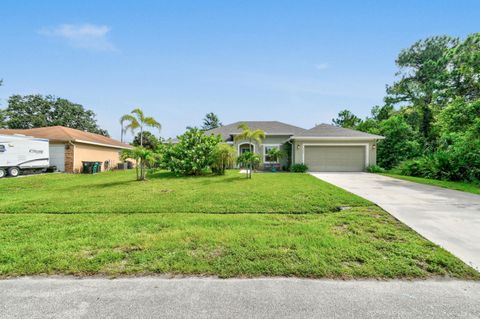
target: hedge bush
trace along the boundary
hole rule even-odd
[[[291,165],[291,172],[300,173],[305,173],[308,169],[307,165],[303,164],[295,164]]]

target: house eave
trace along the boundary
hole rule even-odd
[[[113,145],[101,143],[94,142],[77,139],[75,139],[71,142],[76,142],[78,143],[94,145],[99,146],[112,148],[119,149],[131,149],[132,147],[123,146]]]
[[[347,141],[350,140],[360,140],[358,141],[365,140],[379,140],[384,139],[386,138],[382,136],[364,137],[338,137],[316,136],[293,136],[289,139],[292,140],[343,140]]]
[[[290,132],[291,133],[271,133],[265,132],[265,135],[276,136],[291,136],[294,135]],[[239,135],[242,133],[230,133],[228,134],[233,136],[235,135]]]

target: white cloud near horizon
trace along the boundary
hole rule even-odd
[[[324,70],[330,67],[329,66],[327,63],[319,63],[321,64],[316,64],[315,67],[316,69],[322,71],[320,70]]]
[[[117,50],[113,43],[108,38],[111,28],[105,25],[83,24],[76,25],[72,24],[63,24],[55,27],[46,27],[39,30],[38,33],[44,36],[59,38],[65,40],[70,47],[99,51],[115,51]]]

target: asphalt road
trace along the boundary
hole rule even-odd
[[[310,174],[373,202],[429,240],[449,251],[461,259],[467,264],[480,271],[480,195],[411,182],[375,174],[354,172],[350,173],[329,173],[323,172]]]
[[[23,278],[0,281],[0,318],[437,318],[480,318],[480,282],[444,280],[410,281],[359,281],[311,280],[278,278],[258,279],[230,279],[226,280],[209,278],[166,279],[157,277],[148,277],[112,279],[95,279],[53,278]]]

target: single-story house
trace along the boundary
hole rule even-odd
[[[350,129],[343,128],[327,124],[320,124],[310,129],[306,129],[276,121],[241,121],[206,131],[207,134],[221,135],[224,142],[232,145],[239,154],[253,149],[255,153],[259,154],[262,160],[261,167],[266,168],[274,164],[269,158],[267,152],[272,148],[280,148],[288,155],[278,163],[285,168],[291,164],[302,163],[308,166],[310,171],[364,171],[368,166],[376,164],[376,150],[377,142],[385,137]],[[237,127],[243,123],[247,124],[251,130],[261,129],[265,132],[266,137],[261,144],[244,140],[238,141],[234,137],[243,131]]]
[[[49,140],[50,165],[55,165],[60,172],[76,173],[81,172],[83,161],[93,161],[102,163],[101,171],[113,168],[120,162],[120,150],[133,148],[132,146],[108,137],[62,126],[45,127],[28,129],[0,129],[0,134],[9,135],[18,134],[40,138],[44,138]]]

